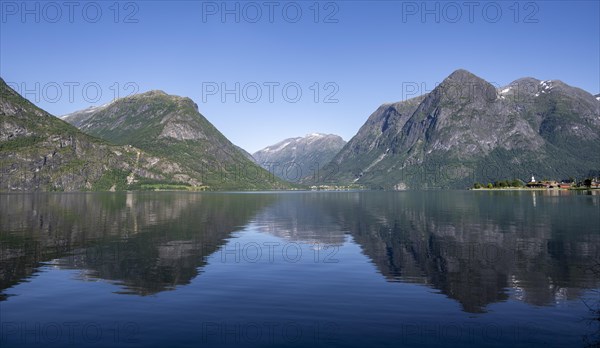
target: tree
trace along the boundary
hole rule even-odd
[[[588,178],[584,180],[584,186],[588,188],[591,188],[592,183],[592,179]]]
[[[488,183],[487,186],[488,189],[492,189],[493,187],[492,183]]]
[[[509,186],[516,187],[521,187],[523,186],[522,182],[518,179],[514,179],[511,183],[511,185]]]
[[[509,187],[510,185],[508,181],[506,180],[502,180],[495,182],[494,186],[502,188]]]
[[[475,189],[479,189],[483,186],[479,183],[477,182],[476,183],[475,182],[473,186]]]

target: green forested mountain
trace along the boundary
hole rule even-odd
[[[197,105],[190,98],[169,95],[161,91],[152,91],[116,100],[105,106],[87,109],[67,115],[63,119],[86,133],[119,145],[133,145],[151,154],[185,165],[194,172],[201,173],[200,180],[202,184],[215,189],[265,189],[286,188],[286,184],[255,164],[238,147],[233,144],[210,123],[204,116],[199,113]]]

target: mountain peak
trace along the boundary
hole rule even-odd
[[[132,145],[154,156],[165,158],[185,166],[192,173],[205,173],[202,184],[212,187],[261,187],[266,188],[281,187],[280,182],[271,180],[268,172],[264,171],[251,161],[251,157],[236,147],[197,110],[197,106],[190,98],[172,95],[159,90],[154,90],[119,99],[105,107],[88,109],[73,113],[63,119],[89,134],[118,145]],[[260,174],[259,179],[242,176],[223,178],[217,175],[221,167],[225,173],[238,166],[242,168],[256,168]]]
[[[458,68],[449,75],[449,77],[453,76],[454,75],[463,75],[467,74],[474,75],[469,71],[465,69],[459,68]]]
[[[170,138],[176,141],[189,140],[201,140],[210,138],[209,133],[216,133],[212,126],[198,111],[197,105],[189,98],[171,95],[159,90],[153,90],[117,99],[110,103],[99,107],[94,107],[75,112],[63,117],[64,120],[93,135],[118,144],[136,144],[150,141],[150,138]]]
[[[151,90],[146,92],[138,94],[140,96],[167,96],[169,95],[165,92],[161,90]]]
[[[458,69],[451,74],[439,85],[433,91],[428,98],[431,101],[440,101],[441,98],[454,103],[476,102],[481,103],[495,100],[497,95],[497,90],[492,84],[464,69]],[[426,102],[425,104],[430,104]]]
[[[258,164],[268,168],[273,165],[274,174],[282,179],[290,181],[303,181],[315,174],[315,168],[323,168],[337,153],[346,143],[340,136],[332,134],[327,134],[314,132],[302,137],[289,138],[272,145],[266,147],[252,154]]]
[[[474,74],[464,69],[457,69],[448,76],[444,81],[453,81],[457,82],[474,81],[486,81]]]
[[[457,69],[431,92],[424,95],[420,101],[411,106],[407,101],[396,104],[396,109],[387,104],[379,107],[367,120],[357,133],[333,160],[338,169],[333,178],[336,182],[365,184],[380,188],[467,187],[477,180],[488,182],[506,178],[526,178],[528,170],[550,176],[584,175],[597,166],[600,128],[600,119],[597,115],[598,105],[597,97],[555,79],[539,80],[531,78],[520,79],[500,89],[464,69]],[[431,170],[441,174],[432,176],[426,173]],[[492,172],[485,168],[496,168]]]
[[[332,139],[336,138],[335,139],[339,138],[342,139],[339,135],[322,133],[317,132],[313,132],[313,133],[308,134],[303,137],[297,139],[303,139],[301,138],[308,139],[306,138],[321,139],[328,138]]]

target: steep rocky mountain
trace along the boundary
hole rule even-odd
[[[184,164],[192,170],[201,174],[200,181],[209,188],[224,189],[262,189],[285,188],[287,185],[254,163],[211,124],[204,116],[199,113],[197,105],[190,98],[169,95],[161,91],[152,91],[115,100],[104,106],[87,109],[66,115],[63,119],[88,134],[119,145],[133,145],[151,154]]]
[[[140,189],[145,185],[174,184],[186,186],[202,186],[201,173],[192,170],[185,166],[148,153],[128,145],[116,146],[83,133],[76,128],[40,109],[14,91],[0,78],[0,191],[23,191],[54,190],[59,191]]]
[[[268,169],[280,178],[293,182],[302,182],[309,184],[314,183],[317,176],[346,143],[341,137],[331,134],[312,133],[303,137],[289,138],[270,146],[256,152],[251,156],[262,166]]]
[[[463,188],[479,182],[518,178],[525,180],[532,175],[558,179],[587,175],[600,169],[600,102],[591,94],[557,80],[542,81],[531,78],[519,79],[504,87],[497,89],[491,84],[465,70],[456,70],[430,93],[406,101],[383,105],[375,111],[357,133],[332,160],[331,165],[336,170],[328,181],[338,183],[355,183],[374,188],[396,189],[417,188]]]

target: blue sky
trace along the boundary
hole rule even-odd
[[[369,1],[309,1],[257,2],[215,1],[110,1],[82,2],[2,1],[0,5],[0,76],[37,105],[56,115],[106,103],[118,96],[155,89],[192,98],[199,106],[201,113],[233,142],[251,152],[287,138],[315,132],[335,133],[348,140],[380,104],[408,98],[408,85],[418,86],[417,94],[431,90],[455,69],[464,68],[498,86],[506,85],[518,78],[528,76],[544,79],[558,79],[596,94],[600,92],[600,6],[598,1],[473,2]]]

